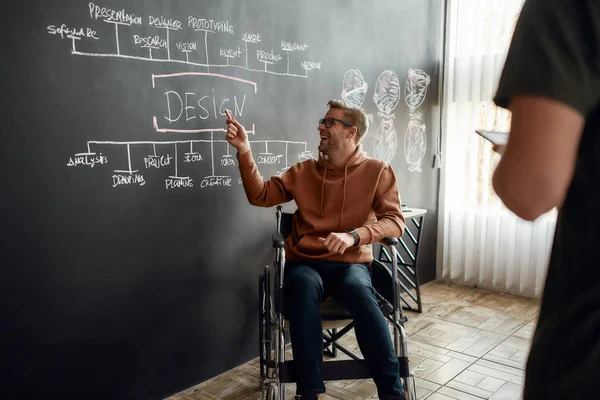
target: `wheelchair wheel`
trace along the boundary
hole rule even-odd
[[[404,387],[406,394],[406,400],[415,400],[417,399],[416,386],[414,376],[412,373],[409,377],[405,378],[404,379]]]
[[[276,400],[278,391],[277,389],[277,385],[273,382],[266,384],[263,388],[262,396],[262,400]]]
[[[259,283],[259,343],[260,367],[261,377],[265,378],[270,375],[271,364],[273,360],[273,334],[272,330],[273,320],[273,310],[270,281],[270,270],[266,265],[264,273],[260,278]]]

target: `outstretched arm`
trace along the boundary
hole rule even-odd
[[[237,149],[237,157],[243,186],[249,202],[253,205],[264,207],[269,207],[290,201],[293,197],[290,191],[293,177],[293,173],[287,173],[282,177],[272,177],[269,181],[264,181],[261,177],[253,157],[248,138],[245,128],[232,117],[229,110],[225,110],[228,117],[227,121],[228,127],[226,138],[229,143]]]

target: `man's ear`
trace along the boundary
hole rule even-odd
[[[349,130],[349,134],[348,138],[356,138],[357,134],[357,128],[353,126]]]

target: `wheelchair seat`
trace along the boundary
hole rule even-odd
[[[349,319],[353,319],[349,311],[335,299],[329,295],[320,305],[321,316],[322,320],[327,321],[337,321]]]
[[[342,305],[338,302],[333,297],[329,296],[320,304],[320,308],[322,328],[323,331],[328,330],[335,330],[339,328],[344,327],[352,323],[353,319],[349,311]],[[286,317],[284,327],[286,332],[289,331],[289,321]]]

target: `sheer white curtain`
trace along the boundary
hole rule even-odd
[[[499,159],[492,150],[490,144],[475,133],[475,129],[508,130],[510,126],[510,113],[495,106],[492,101],[523,0],[448,0],[447,47],[445,75],[444,154],[440,208],[440,265],[437,277],[454,283],[481,287],[535,297],[541,294],[554,229],[555,213],[549,213],[532,223],[520,219],[505,208],[495,194],[491,185],[492,173]]]

